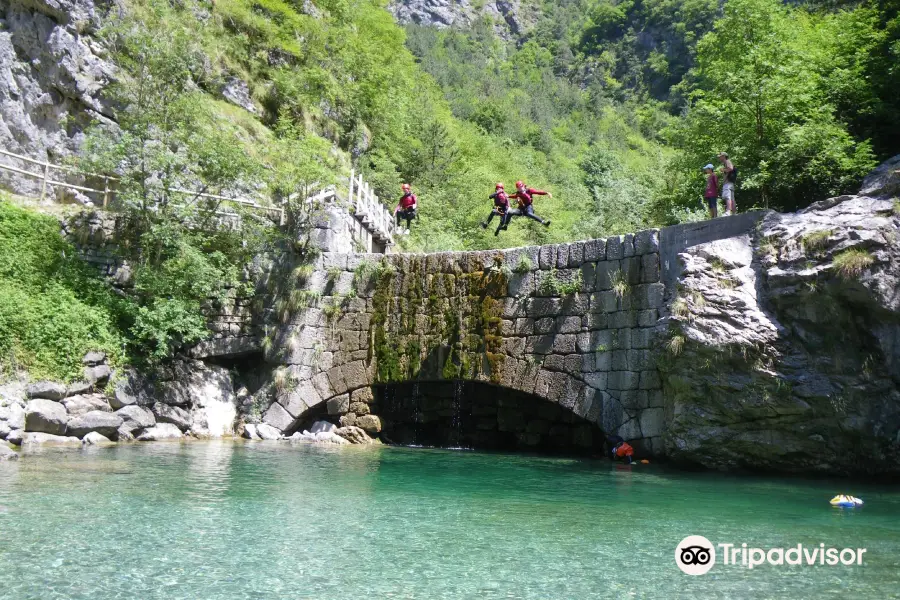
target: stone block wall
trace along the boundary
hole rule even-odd
[[[347,402],[331,402],[341,409],[334,415],[350,422],[358,416],[350,410],[350,396],[357,390],[380,384],[450,380],[478,381],[534,395],[633,442],[648,454],[662,452],[663,402],[653,350],[659,317],[664,303],[664,287],[660,282],[659,231],[653,230],[601,240],[493,251],[390,255],[323,254],[303,291],[315,303],[284,316],[273,336],[274,359],[284,365],[278,397],[263,417],[269,424],[288,432],[314,406],[346,396]]]

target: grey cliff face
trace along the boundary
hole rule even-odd
[[[681,255],[684,269],[672,310],[668,347],[663,349],[662,372],[666,400],[667,456],[678,461],[726,470],[735,468],[853,475],[897,475],[900,471],[900,220],[891,200],[859,196],[843,196],[815,204],[795,214],[768,214],[757,233],[694,247]],[[840,268],[849,256],[865,257],[857,271]]]
[[[481,17],[491,17],[495,24],[495,33],[506,41],[525,34],[529,24],[520,10],[520,2],[516,0],[493,0],[480,5],[469,0],[396,0],[389,5],[389,9],[400,24],[412,23],[440,28],[455,26],[462,27],[472,26]]]
[[[99,25],[99,10],[91,0],[0,0],[0,147],[12,152],[57,163],[77,150],[82,141],[84,129],[92,119],[105,119],[108,112],[100,93],[112,78],[113,67],[104,57],[104,50],[93,34]],[[18,193],[33,194],[40,190],[40,181],[0,171],[0,182]],[[12,161],[8,164],[34,171],[36,167]]]

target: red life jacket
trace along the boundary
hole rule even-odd
[[[417,197],[410,192],[403,195],[398,203],[400,207],[405,210],[417,205]]]
[[[531,188],[527,188],[522,191],[518,191],[510,196],[510,198],[517,198],[520,207],[525,207],[533,204],[533,195],[546,195],[547,192],[540,190]]]
[[[626,442],[622,442],[616,449],[616,457],[623,458],[627,456],[633,456],[634,452],[633,448]]]
[[[494,199],[494,204],[500,214],[506,213],[509,207],[509,198],[506,193],[502,191],[499,191],[488,197]]]

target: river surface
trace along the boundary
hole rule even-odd
[[[0,463],[0,598],[171,599],[293,598],[336,599],[379,598],[453,599],[470,598],[586,599],[591,598],[896,598],[900,593],[900,489],[855,483],[755,478],[679,472],[654,465],[617,467],[604,460],[578,460],[502,454],[381,447],[320,447],[226,440],[205,442],[138,444],[81,450],[41,450],[14,463]],[[760,566],[754,569],[718,563],[705,575],[693,577],[678,571],[674,557],[676,544],[692,533],[711,540],[766,548],[802,545],[866,548],[862,566]],[[867,502],[861,510],[830,508],[828,500],[839,491],[855,494]]]

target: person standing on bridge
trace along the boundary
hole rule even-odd
[[[518,203],[518,209],[508,211],[504,223],[504,230],[513,216],[524,216],[534,220],[540,223],[546,227],[550,226],[551,220],[544,220],[535,214],[533,208],[533,195],[545,195],[552,199],[552,194],[544,191],[527,187],[522,180],[516,182],[516,192],[508,197],[517,199]]]
[[[706,186],[704,193],[704,198],[707,203],[711,218],[717,218],[718,186],[718,179],[714,171],[714,168],[712,164],[707,164],[703,169],[707,177]]]
[[[722,152],[718,154],[719,161],[723,164],[724,178],[724,182],[722,188],[722,197],[725,202],[725,216],[730,216],[736,212],[735,191],[735,187],[737,174],[737,170],[734,166],[727,153]]]
[[[509,197],[505,192],[503,183],[497,183],[495,187],[495,192],[488,197],[495,202],[487,219],[481,223],[483,230],[487,228],[494,216],[500,216],[500,221],[494,235],[497,236],[500,230],[506,228],[506,216],[509,210]]]
[[[404,183],[401,187],[403,193],[394,212],[397,226],[400,227],[402,218],[406,220],[406,226],[405,233],[409,235],[411,221],[417,217],[417,196],[411,192],[410,184]],[[401,227],[401,233],[404,233]]]

